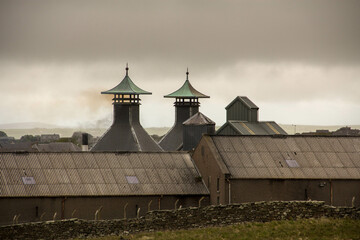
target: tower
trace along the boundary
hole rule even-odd
[[[183,145],[183,122],[188,119],[199,111],[200,102],[197,100],[200,98],[209,98],[209,96],[203,94],[196,90],[191,84],[189,80],[189,72],[187,69],[186,76],[186,80],[182,87],[176,91],[163,97],[168,98],[175,98],[174,107],[175,105],[175,122],[173,126],[160,141],[159,144],[165,151],[173,151],[180,150]]]
[[[101,94],[114,94],[113,105],[114,110],[113,123],[109,129],[104,134],[90,151],[162,151],[161,147],[152,139],[141,125],[139,119],[139,108],[141,99],[139,97],[141,94],[146,95],[150,95],[151,93],[144,90],[135,85],[130,78],[128,72],[129,68],[126,65],[126,75],[122,81],[115,87],[107,91],[101,92]]]

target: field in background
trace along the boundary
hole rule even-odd
[[[4,131],[8,136],[18,139],[22,136],[27,134],[30,135],[53,134],[60,134],[61,137],[71,137],[74,132],[77,131],[87,132],[95,137],[100,136],[108,129],[103,129],[99,128],[99,129],[90,128],[86,129],[78,128],[39,128],[17,129],[1,129],[0,127],[0,131]],[[334,131],[342,127],[345,127],[346,125],[338,126],[327,126],[297,125],[293,125],[279,124],[288,134],[295,134],[295,128],[297,133],[308,132],[313,132],[319,129],[324,130],[322,129],[327,129],[331,131]],[[169,129],[169,127],[165,127],[159,128],[155,127],[153,128],[146,128],[146,131],[151,135],[157,134],[155,135],[161,136],[165,134]],[[354,129],[360,129],[360,125],[347,125],[350,127]]]
[[[94,240],[109,240],[122,239],[145,240],[157,239],[162,240],[166,240],[170,239],[175,240],[189,239],[198,240],[215,240],[219,239],[236,240],[276,239],[280,240],[301,239],[305,240],[320,239],[324,240],[337,239],[360,239],[360,220],[342,219],[332,219],[322,218],[320,219],[307,219],[294,221],[290,220],[286,221],[275,221],[264,223],[244,223],[221,227],[212,227],[196,229],[172,231],[168,231],[149,233],[143,233],[127,235],[121,237],[117,236],[94,238]]]

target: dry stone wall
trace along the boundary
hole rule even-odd
[[[148,231],[168,230],[183,229],[225,225],[243,222],[266,222],[276,220],[329,217],[332,218],[345,218],[360,219],[360,208],[334,207],[326,205],[322,202],[316,201],[293,201],[283,202],[262,202],[238,204],[214,206],[210,206],[198,208],[187,208],[176,210],[164,210],[147,212],[146,216],[136,219],[104,220],[92,221],[77,219],[19,224],[0,227],[0,239],[58,239],[81,238],[110,235],[124,235],[137,232]]]

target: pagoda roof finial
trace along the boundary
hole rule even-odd
[[[163,96],[166,98],[208,98],[210,97],[204,94],[203,94],[195,89],[190,83],[189,78],[188,80],[189,72],[187,67],[186,78],[186,80],[182,87],[180,88],[176,91],[170,94]]]
[[[151,94],[151,92],[146,91],[140,88],[132,82],[132,81],[128,75],[128,69],[129,71],[128,62],[126,65],[126,75],[124,78],[118,85],[111,89],[110,90],[101,92],[101,94],[139,94],[137,95],[144,94]]]

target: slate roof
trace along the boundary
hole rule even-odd
[[[144,94],[151,94],[153,93],[144,90],[135,85],[128,75],[128,66],[126,69],[126,75],[124,78],[118,85],[111,89],[106,91],[101,92],[101,94],[139,94],[137,95]]]
[[[289,136],[278,137],[268,136],[205,136],[212,140],[219,155],[227,169],[222,171],[230,173],[230,177],[236,179],[360,179],[360,137],[309,136],[296,136]]]
[[[198,91],[193,87],[188,79],[189,72],[187,70],[187,78],[185,82],[182,86],[181,88],[170,94],[163,96],[166,98],[208,98],[210,97]]]
[[[33,152],[37,152],[37,149],[33,148],[33,144],[35,143],[29,142],[21,142],[17,141],[15,142],[0,142],[0,152],[11,152],[24,151]]]
[[[269,135],[280,134],[287,135],[286,131],[281,128],[276,122],[272,121],[249,122],[245,121],[229,120],[229,121],[225,123],[222,127],[218,129],[216,134],[219,135],[225,135],[221,132],[227,127],[231,127],[229,128],[233,129],[237,136],[238,135]]]
[[[215,122],[214,122],[209,118],[200,112],[198,112],[184,122],[182,123],[185,125],[215,125]]]
[[[66,152],[81,151],[81,148],[71,142],[51,142],[53,143],[37,144],[32,147],[36,149],[40,152]]]
[[[0,153],[0,197],[63,196],[114,196],[145,195],[205,195],[210,194],[202,181],[197,181],[199,174],[189,154],[185,153],[112,153],[72,152],[70,153]]]
[[[228,104],[225,108],[226,109],[230,108],[236,101],[240,101],[245,104],[248,108],[253,109],[259,109],[248,97],[244,96],[237,96],[233,101]]]

